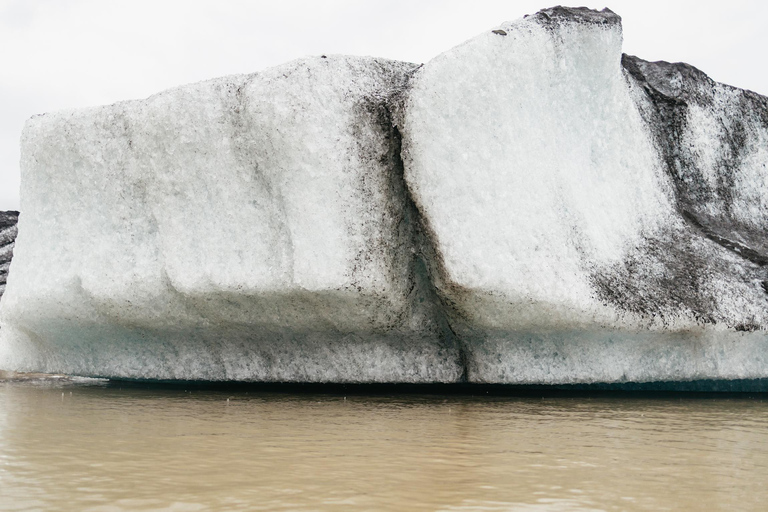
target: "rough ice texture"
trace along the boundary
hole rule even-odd
[[[434,252],[429,269],[465,353],[467,379],[476,382],[533,383],[603,382],[749,378],[768,376],[768,315],[765,272],[768,130],[766,97],[712,82],[702,73],[684,64],[648,63],[621,54],[621,19],[612,13],[558,7],[497,28],[434,59],[415,74],[401,105],[406,181],[426,224]]]
[[[32,118],[22,136],[22,215],[16,255],[0,314],[0,368],[128,378],[332,382],[610,383],[768,378],[768,237],[768,99],[717,83],[685,64],[651,63],[621,54],[621,19],[610,11],[555,7],[493,29],[421,66],[369,58],[334,57],[299,60],[255,75],[229,77],[170,90],[145,100]]]
[[[27,123],[22,138],[23,207],[18,248],[2,312],[4,321],[1,366],[125,378],[291,381],[453,381],[460,375],[457,352],[445,326],[412,248],[414,233],[394,130],[383,99],[402,85],[411,64],[369,58],[333,57],[300,60],[250,76],[233,76],[169,90],[145,100],[34,117]]]
[[[13,250],[18,230],[17,226],[19,212],[13,211],[0,211],[0,300],[5,290],[8,272],[13,254]]]

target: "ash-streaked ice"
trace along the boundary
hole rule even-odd
[[[22,208],[14,256],[0,310],[0,369],[133,379],[328,382],[457,382],[547,384],[754,379],[768,377],[768,238],[768,98],[714,82],[690,65],[647,62],[622,53],[621,18],[610,11],[556,7],[493,28],[421,66],[382,59],[334,56],[303,59],[251,75],[232,76],[173,89],[143,100],[31,118],[22,137]]]

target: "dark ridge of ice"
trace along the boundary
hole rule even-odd
[[[677,193],[678,209],[683,216],[708,237],[733,252],[761,266],[768,262],[768,224],[760,221],[768,218],[765,212],[760,212],[761,218],[747,222],[738,211],[744,199],[738,196],[740,172],[758,139],[768,133],[768,98],[750,91],[715,82],[703,72],[686,63],[650,62],[625,54],[621,57],[623,67],[641,86],[646,93],[652,108],[640,109],[653,134]],[[710,116],[718,130],[706,133],[714,161],[704,162],[700,156],[702,141],[691,139],[693,108]]]
[[[755,153],[768,135],[768,99],[755,93],[715,82],[697,68],[684,63],[650,62],[624,54],[621,64],[642,96],[636,98],[638,108],[653,137],[667,175],[673,187],[675,209],[680,222],[678,226],[653,235],[648,234],[623,262],[612,269],[602,269],[594,274],[593,282],[600,297],[619,308],[649,317],[668,315],[672,311],[687,311],[701,324],[723,325],[738,331],[767,330],[768,326],[765,316],[727,305],[728,299],[712,290],[710,283],[716,280],[741,288],[741,300],[752,305],[754,310],[764,310],[768,305],[768,216],[761,202],[759,170],[754,170]]]
[[[621,25],[621,17],[608,8],[599,11],[584,7],[574,7],[556,6],[551,8],[543,9],[532,15],[524,16],[533,18],[542,25],[555,28],[558,24],[575,23],[605,25]]]
[[[0,211],[0,299],[5,290],[8,274],[13,253],[14,242],[18,232],[17,227],[19,212],[15,211]]]

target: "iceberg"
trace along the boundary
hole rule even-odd
[[[371,58],[335,56],[302,59],[255,74],[227,77],[176,88],[143,100],[33,117],[22,134],[22,213],[6,292],[0,303],[0,368],[129,379],[289,382],[457,382],[511,384],[621,383],[751,379],[768,378],[768,223],[768,98],[715,82],[694,67],[623,56],[621,18],[609,10],[556,7],[498,26],[422,65]]]

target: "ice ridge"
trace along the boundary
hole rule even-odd
[[[544,384],[712,381],[768,378],[768,223],[768,98],[715,82],[686,64],[652,63],[621,53],[621,18],[610,10],[556,7],[498,26],[420,66],[381,59],[337,56],[303,59],[251,75],[227,77],[173,89],[140,101],[34,117],[22,135],[22,209],[15,257],[0,311],[0,368],[131,379],[326,382],[446,382]]]

